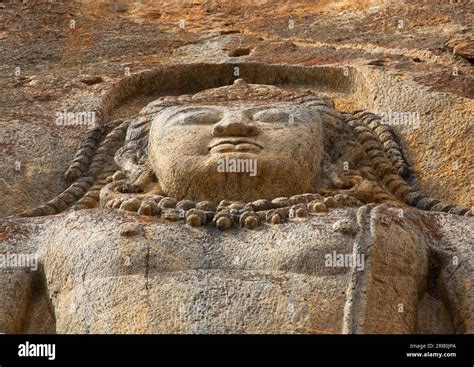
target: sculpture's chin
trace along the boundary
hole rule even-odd
[[[308,192],[310,186],[315,173],[315,168],[310,165],[303,165],[285,160],[266,159],[260,155],[257,160],[253,161],[256,155],[246,154],[239,155],[215,157],[204,163],[196,164],[191,168],[188,164],[187,170],[175,169],[167,170],[168,174],[160,175],[160,184],[164,192],[169,196],[174,197],[180,200],[185,199],[196,201],[210,201],[216,203],[225,200],[248,202],[260,199],[272,199],[283,196],[287,197]]]

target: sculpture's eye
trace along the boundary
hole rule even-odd
[[[261,122],[276,123],[285,123],[302,122],[303,120],[300,114],[293,110],[275,109],[265,109],[267,110],[262,110],[255,113],[251,118],[255,121]]]
[[[174,122],[181,124],[185,124],[187,125],[192,124],[214,124],[222,119],[222,113],[219,111],[207,109],[186,109],[188,110],[183,110],[177,113],[173,118]]]

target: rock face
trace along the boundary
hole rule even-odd
[[[472,133],[472,69],[469,62],[469,31],[461,26],[415,31],[427,14],[410,5],[388,7],[384,2],[338,2],[300,3],[298,7],[265,1],[257,6],[274,10],[265,26],[246,8],[229,4],[186,4],[187,13],[178,19],[173,5],[145,1],[87,4],[73,2],[57,4],[56,12],[76,15],[67,21],[70,28],[39,44],[45,50],[65,39],[63,63],[56,75],[18,59],[10,20],[0,32],[0,41],[6,44],[8,64],[15,73],[8,81],[6,122],[0,190],[11,197],[0,209],[2,215],[16,214],[0,221],[0,332],[17,333],[474,333],[472,284],[474,231],[472,207]],[[103,11],[107,31],[101,36],[86,30]],[[449,8],[458,23],[466,20],[464,9]],[[443,25],[445,8],[427,10]],[[369,21],[378,35],[356,32]],[[57,17],[47,5],[39,5],[50,22]],[[150,43],[151,36],[160,49],[144,53]],[[29,6],[11,5],[13,9],[29,14]],[[26,105],[35,121],[27,125]],[[104,43],[111,33],[125,36]],[[45,69],[56,64],[44,56]],[[388,25],[397,23],[396,38]],[[340,38],[330,36],[336,28]]]
[[[461,38],[455,38],[451,40],[447,43],[447,47],[450,48],[455,56],[460,56],[472,62],[474,61],[474,39],[465,38],[459,37]]]

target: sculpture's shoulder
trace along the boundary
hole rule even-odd
[[[474,219],[450,214],[421,211],[413,208],[401,208],[379,205],[366,212],[364,219],[369,223],[366,228],[369,232],[364,234],[365,240],[360,241],[360,251],[364,253],[367,260],[359,294],[367,314],[358,316],[358,320],[363,320],[363,331],[377,332],[403,330],[404,325],[413,325],[409,332],[429,333],[472,332],[474,325],[472,318],[474,289],[469,279],[473,269],[474,231]],[[377,323],[388,310],[379,303],[381,298],[390,305],[392,320],[384,325]]]
[[[4,254],[7,253],[37,253],[39,244],[35,239],[37,234],[41,232],[41,228],[43,223],[48,221],[48,219],[42,218],[20,218],[9,217],[5,218],[0,218],[0,253]]]
[[[432,276],[431,283],[435,285],[429,290],[433,298],[443,298],[449,300],[454,329],[459,333],[474,333],[474,285],[472,281],[472,275],[474,271],[474,218],[457,216],[441,213],[423,214],[423,225],[431,235],[430,248],[432,263],[431,270]]]
[[[442,213],[423,213],[424,223],[424,227],[430,230],[433,235],[438,237],[441,241],[436,242],[435,246],[442,250],[456,249],[461,252],[474,252],[474,217],[470,216],[459,216]]]
[[[34,325],[45,325],[44,330],[50,331],[51,320],[48,312],[47,299],[44,292],[43,271],[39,249],[40,242],[37,241],[37,236],[41,231],[41,223],[48,220],[44,218],[36,221],[27,218],[5,218],[0,220],[0,333],[34,332]]]

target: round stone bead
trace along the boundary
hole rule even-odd
[[[325,204],[327,208],[335,208],[339,207],[339,205],[337,201],[332,197],[328,197],[324,199],[324,204]]]
[[[189,209],[186,213],[186,224],[187,224],[194,227],[200,226],[206,224],[207,220],[207,217],[205,212],[199,209],[192,208],[194,209]]]
[[[196,204],[196,209],[199,209],[205,211],[216,211],[216,205],[213,203],[209,201],[202,201],[197,203]]]
[[[164,197],[159,203],[160,208],[164,209],[169,208],[175,208],[177,203],[177,200],[173,198],[169,197]]]
[[[257,216],[255,212],[251,211],[247,211],[241,214],[239,221],[240,222],[240,226],[244,227],[248,229],[253,229],[258,226],[259,222],[258,216]]]

